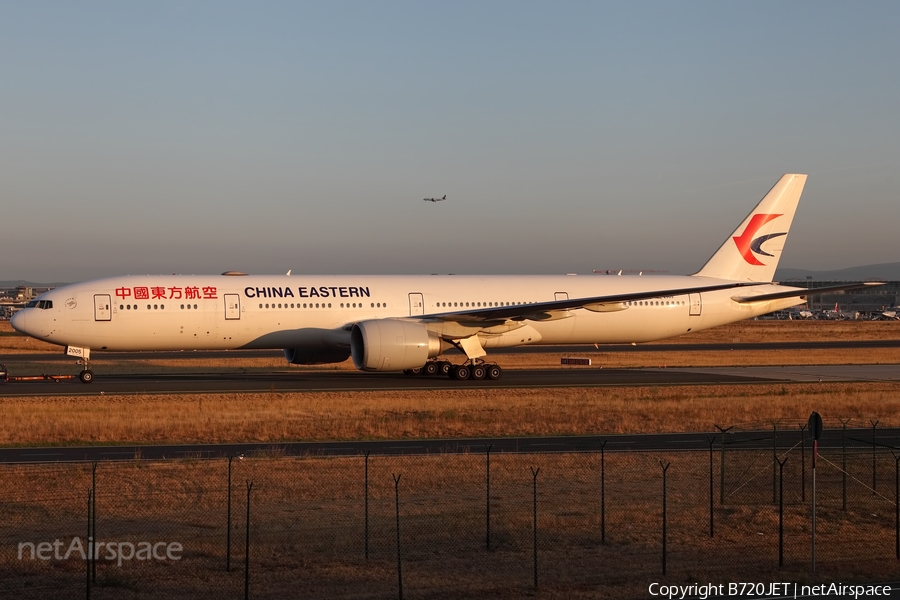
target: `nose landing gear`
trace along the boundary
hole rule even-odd
[[[76,357],[80,360],[75,364],[83,365],[83,369],[79,374],[79,379],[84,383],[91,383],[94,378],[94,374],[90,367],[90,348],[82,347],[66,346],[65,355]]]

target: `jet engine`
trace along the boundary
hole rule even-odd
[[[301,347],[299,348],[284,348],[284,355],[287,361],[292,364],[306,365],[336,363],[345,361],[350,355],[350,349],[337,347]]]
[[[354,325],[351,332],[351,352],[356,368],[366,371],[397,371],[422,367],[429,358],[435,357],[451,346],[420,323],[391,319],[360,321]]]

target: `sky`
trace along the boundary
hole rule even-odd
[[[810,174],[780,265],[821,271],[900,260],[900,68],[900,2],[539,2],[518,1],[389,2],[0,1],[0,280],[73,281],[120,274],[221,272],[341,274],[470,273],[589,273],[594,269],[632,269],[690,273],[698,270],[784,172]],[[446,194],[448,201],[432,204],[421,199]]]

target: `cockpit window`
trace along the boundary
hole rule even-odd
[[[25,308],[51,309],[53,305],[51,300],[33,300],[25,303]]]

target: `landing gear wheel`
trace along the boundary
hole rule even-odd
[[[422,369],[423,374],[429,376],[436,375],[439,371],[439,365],[435,362],[427,362]]]
[[[469,379],[471,371],[469,366],[465,365],[458,365],[452,368],[455,376],[453,378],[461,380]]]
[[[481,364],[471,365],[470,374],[470,378],[474,380],[483,380],[486,375],[486,369],[484,365]]]
[[[94,374],[90,369],[86,369],[81,371],[79,375],[79,379],[84,383],[91,383],[94,378]]]
[[[423,372],[423,368],[419,367],[421,368],[416,368],[410,369],[411,374],[414,375],[421,375]]]
[[[445,361],[437,361],[438,369],[438,373],[442,375],[447,375],[449,376],[452,365],[452,363]]]
[[[502,374],[502,368],[498,365],[492,364],[487,366],[487,370],[486,375],[487,379],[492,380],[497,380],[501,378]]]
[[[407,376],[411,376],[414,374],[412,370],[410,369],[404,369],[402,372],[403,374]]]

